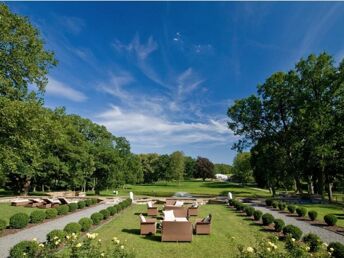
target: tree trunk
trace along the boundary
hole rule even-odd
[[[308,193],[309,195],[313,195],[314,193],[314,187],[313,183],[312,176],[308,176]]]
[[[28,194],[30,188],[31,180],[29,180],[27,179],[23,185],[23,193],[24,195],[28,195]]]
[[[42,192],[45,192],[45,187],[43,183],[42,186]]]
[[[301,194],[303,193],[302,186],[300,180],[296,175],[294,179],[295,181],[296,191]]]
[[[328,183],[328,197],[330,204],[333,200],[333,194],[332,190],[333,186],[333,183]]]

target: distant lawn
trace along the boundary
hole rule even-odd
[[[131,191],[138,195],[143,195],[156,196],[167,197],[172,196],[176,192],[187,192],[192,194],[205,195],[227,195],[228,192],[232,192],[234,196],[243,197],[265,197],[270,196],[269,191],[262,189],[251,187],[246,186],[244,187],[238,184],[231,182],[205,181],[206,182],[193,180],[194,181],[184,181],[179,183],[173,182],[159,182],[151,184],[137,185],[128,185],[123,189],[112,189],[115,190],[119,190],[119,195],[127,195]],[[112,190],[100,192],[103,195],[113,195]],[[89,194],[93,194],[90,191]]]
[[[18,206],[11,206],[10,203],[0,203],[0,218],[6,220],[7,222],[8,223],[11,216],[15,214],[16,213],[22,212],[28,214],[29,216],[32,211],[37,209],[38,208],[33,208]]]
[[[308,211],[313,210],[317,211],[318,212],[318,216],[317,220],[321,221],[325,221],[323,219],[325,215],[329,214],[333,214],[337,216],[338,220],[337,225],[340,226],[344,227],[344,215],[343,206],[335,204],[304,204],[300,205],[296,205],[306,207]]]
[[[111,239],[116,236],[123,242],[125,246],[134,251],[139,258],[150,257],[163,257],[167,258],[178,257],[236,257],[239,246],[256,246],[258,241],[263,241],[273,234],[261,231],[261,226],[251,225],[252,221],[243,218],[223,205],[205,205],[200,207],[200,215],[197,217],[203,217],[210,213],[213,215],[212,230],[212,234],[208,236],[194,235],[191,243],[161,242],[160,233],[155,236],[139,236],[139,229],[140,226],[139,221],[138,214],[146,212],[146,205],[133,205],[111,221],[98,229],[99,236],[106,245],[112,245]],[[278,242],[279,247],[283,249],[283,244]]]

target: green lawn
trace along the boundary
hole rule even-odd
[[[164,257],[168,258],[175,257],[235,257],[238,253],[238,247],[241,245],[245,247],[252,246],[256,246],[257,241],[262,241],[273,234],[261,231],[261,227],[256,225],[249,225],[253,222],[240,216],[223,205],[205,205],[200,207],[200,213],[199,218],[211,213],[213,217],[212,228],[212,234],[207,236],[194,235],[191,243],[161,242],[159,233],[155,236],[143,236],[139,235],[139,221],[138,214],[146,212],[146,205],[133,205],[125,210],[117,217],[105,225],[96,230],[99,234],[99,236],[106,245],[112,244],[111,239],[116,236],[120,239],[129,250],[133,250],[137,255],[137,257]]]
[[[337,225],[340,226],[344,227],[344,215],[343,206],[335,204],[302,204],[304,205],[299,205],[297,206],[302,206],[306,208],[307,208],[308,211],[313,210],[317,211],[318,212],[318,216],[317,220],[322,221],[323,221],[324,216],[328,214],[333,214],[337,216],[338,220]]]
[[[11,206],[10,203],[0,203],[0,218],[6,220],[7,222],[8,223],[11,216],[15,214],[16,213],[22,212],[28,214],[29,216],[32,211],[37,209],[38,208],[33,208],[17,206]]]
[[[127,195],[131,191],[138,195],[160,196],[167,197],[172,196],[176,192],[187,192],[192,194],[207,195],[227,195],[228,192],[232,192],[235,196],[242,197],[249,197],[247,196],[256,197],[265,197],[270,196],[269,192],[266,190],[253,187],[244,187],[238,184],[230,182],[204,181],[206,182],[194,180],[192,181],[184,181],[179,183],[164,182],[160,182],[152,184],[138,185],[129,185],[124,188],[126,189],[118,189],[120,195]],[[103,195],[112,195],[112,190],[100,192]]]

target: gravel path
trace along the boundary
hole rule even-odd
[[[99,204],[99,205],[82,210],[73,213],[39,225],[26,229],[20,231],[14,234],[11,234],[0,238],[0,257],[4,258],[8,257],[10,248],[19,242],[25,240],[31,240],[36,237],[38,241],[42,242],[46,241],[46,235],[51,231],[55,229],[64,229],[65,225],[71,222],[78,222],[80,218],[86,217],[90,217],[93,213],[113,205],[119,202],[121,200],[116,200],[113,202],[105,203]]]
[[[294,217],[289,217],[284,214],[277,211],[271,210],[267,208],[259,206],[253,205],[256,210],[260,210],[264,213],[268,213],[272,214],[275,218],[283,219],[284,220],[286,224],[292,224],[300,228],[304,233],[305,234],[309,233],[313,233],[319,236],[323,241],[327,243],[334,242],[339,242],[343,244],[344,244],[344,236],[328,230],[320,227],[318,226],[314,226],[306,222],[298,220]]]

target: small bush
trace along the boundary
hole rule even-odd
[[[109,212],[112,217],[116,212],[116,209],[112,206],[108,207],[107,209]]]
[[[92,205],[93,204],[91,199],[86,199],[85,202],[86,206],[88,207]]]
[[[84,217],[86,218],[81,218],[79,221],[80,226],[81,224],[81,231],[86,232],[84,231],[88,231],[91,227],[93,223],[92,219],[88,218]]]
[[[297,208],[296,209],[296,213],[297,213],[299,217],[304,217],[307,213],[307,209],[303,207],[299,207]]]
[[[276,200],[272,201],[272,206],[273,208],[277,208],[278,206],[278,201],[274,201]]]
[[[118,204],[114,206],[117,208],[117,212],[120,212],[122,209],[121,205]],[[238,204],[234,207],[237,208],[237,205],[240,205]]]
[[[83,209],[86,205],[85,201],[80,201],[76,204],[78,205],[78,209]]]
[[[118,209],[117,205],[114,205],[113,208],[115,210],[115,214],[118,213]]]
[[[322,243],[322,242],[318,236],[314,234],[310,233],[303,237],[303,241],[310,247],[310,251],[312,252],[316,252],[320,250]]]
[[[278,207],[280,211],[284,211],[286,207],[286,203],[282,202],[279,202],[278,205]]]
[[[67,233],[78,233],[80,232],[82,227],[79,223],[73,222],[72,223],[68,223],[64,228],[64,231]]]
[[[261,218],[263,213],[261,211],[257,210],[255,210],[253,214],[254,218],[254,220],[259,221]]]
[[[281,232],[283,229],[285,225],[284,221],[280,219],[275,219],[274,222],[274,228],[276,232]]]
[[[274,222],[274,218],[271,214],[267,213],[263,215],[262,218],[263,225],[267,226],[273,223]]]
[[[336,225],[337,221],[337,217],[336,216],[332,214],[329,214],[324,216],[324,221],[325,221],[327,225],[332,226]]]
[[[46,218],[48,219],[55,218],[58,214],[58,213],[57,209],[53,208],[49,208],[51,209],[47,209],[46,212]]]
[[[296,206],[294,205],[288,205],[287,208],[289,212],[289,213],[294,214],[296,210]]]
[[[7,226],[7,222],[5,220],[1,219],[0,220],[0,232],[6,228]]]
[[[68,213],[69,211],[69,206],[67,205],[61,205],[56,208],[57,209],[58,215],[64,215]]]
[[[64,240],[66,233],[66,232],[62,230],[56,230],[58,229],[54,230],[53,230],[47,234],[47,242],[50,244],[54,243],[58,240],[60,240],[60,242]]]
[[[103,213],[103,219],[105,220],[110,216],[110,212],[108,210],[104,209],[99,211],[102,215]]]
[[[331,251],[333,249],[331,257],[338,258],[343,258],[344,256],[344,245],[338,242],[334,242],[330,243],[328,247],[328,251]]]
[[[247,216],[250,217],[252,216],[255,210],[253,207],[249,206],[246,206],[244,210]]]
[[[302,235],[302,230],[297,227],[293,225],[288,225],[283,228],[283,234],[287,236],[288,235],[289,235],[293,238],[297,240],[300,240]]]
[[[46,213],[44,211],[40,210],[37,210],[33,211],[30,215],[30,222],[33,223],[39,223],[43,221],[46,217]]]
[[[97,199],[95,198],[90,199],[92,200],[92,204],[97,204]]]
[[[10,217],[10,220],[9,224],[11,228],[19,229],[23,228],[27,226],[29,222],[29,216],[27,214],[23,213],[16,213]]]
[[[308,214],[309,218],[313,221],[316,220],[316,219],[318,215],[319,214],[315,211],[309,211]]]
[[[23,253],[27,254],[24,256],[29,257],[39,257],[39,243],[36,241],[28,241],[24,240],[26,241],[22,241],[12,247],[10,251],[10,257],[13,258],[20,258],[24,257]]]
[[[272,206],[272,204],[273,200],[271,199],[266,199],[265,202],[267,206]]]
[[[91,216],[91,220],[92,219],[94,225],[98,225],[103,218],[103,214],[98,212],[95,213],[94,212]]]
[[[78,207],[78,204],[76,203],[70,203],[69,205],[68,203],[69,209],[69,211],[72,212],[76,211]]]

